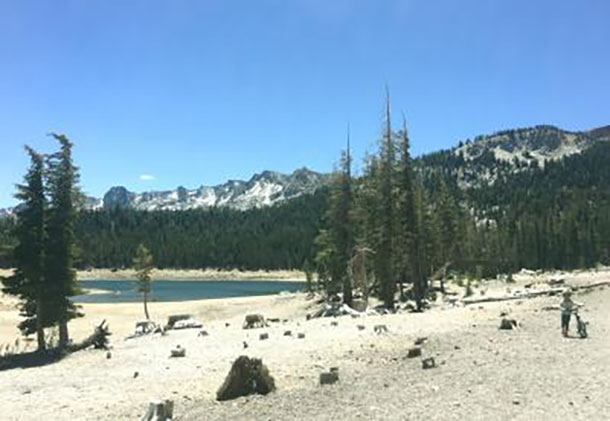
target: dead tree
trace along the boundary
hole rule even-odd
[[[85,349],[92,346],[96,349],[108,349],[108,338],[111,334],[109,330],[109,326],[106,324],[106,320],[103,320],[99,326],[95,327],[94,331],[91,335],[81,342],[72,345],[68,347],[69,352],[74,352]]]

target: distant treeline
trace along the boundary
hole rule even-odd
[[[473,273],[479,267],[487,274],[526,267],[533,269],[566,269],[590,267],[597,263],[610,264],[610,142],[600,142],[582,153],[548,163],[542,168],[530,166],[509,170],[507,164],[485,155],[485,165],[502,169],[501,176],[493,184],[460,190],[454,177],[455,169],[464,164],[461,157],[448,153],[439,153],[415,160],[415,167],[433,169],[421,172],[422,185],[432,212],[440,211],[440,180],[458,207],[451,216],[459,229],[455,234],[462,262],[455,262],[455,267]],[[149,212],[121,209],[82,212],[75,223],[78,268],[98,267],[113,268],[129,267],[138,245],[143,242],[152,252],[159,267],[191,268],[210,267],[256,269],[301,269],[305,261],[314,262],[316,253],[315,239],[328,206],[328,190],[322,189],[315,194],[303,196],[275,206],[244,211],[221,208],[180,211],[155,211]],[[0,267],[12,267],[12,247],[15,243],[11,231],[15,219],[7,218],[0,221]],[[431,226],[426,232],[443,232],[442,227]],[[430,243],[447,242],[442,238],[428,239]],[[364,178],[356,178],[356,185],[367,184]],[[443,265],[443,259],[439,257],[435,265]],[[433,225],[441,214],[431,217]]]
[[[96,267],[115,268],[129,267],[139,243],[145,244],[151,252],[158,268],[201,268],[205,267],[255,269],[301,268],[305,260],[313,259],[314,251],[313,241],[318,230],[321,216],[325,208],[326,192],[320,189],[316,194],[299,197],[281,205],[243,211],[225,208],[200,209],[183,211],[140,211],[125,209],[90,211],[82,213],[77,221],[75,229],[78,241],[77,262],[80,268]]]

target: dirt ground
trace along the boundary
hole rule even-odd
[[[560,335],[559,296],[466,305],[438,301],[431,310],[421,314],[405,313],[354,318],[347,316],[306,321],[304,316],[313,309],[313,302],[301,294],[174,303],[153,303],[150,308],[153,318],[164,321],[169,314],[192,313],[202,322],[209,336],[197,337],[198,330],[171,331],[166,335],[124,340],[142,316],[141,304],[91,304],[84,307],[87,316],[69,324],[75,339],[86,335],[96,321],[107,319],[113,332],[111,358],[103,351],[88,350],[76,353],[55,364],[33,368],[0,371],[0,398],[3,403],[3,419],[19,420],[112,419],[137,419],[144,414],[150,399],[172,399],[175,404],[175,420],[264,420],[359,419],[402,420],[409,419],[554,420],[558,419],[599,420],[610,419],[610,288],[600,287],[574,297],[586,306],[580,313],[589,323],[589,339],[576,339],[574,322],[570,339]],[[265,396],[253,396],[220,403],[214,397],[235,358],[241,355],[262,358],[276,381],[277,391]],[[488,297],[530,288],[543,290],[550,278],[561,278],[566,284],[579,285],[610,280],[610,273],[605,271],[564,274],[521,274],[514,285],[492,280],[475,288],[475,296]],[[242,330],[243,315],[256,312],[286,320],[261,329]],[[423,371],[420,358],[406,359],[407,350],[418,337],[425,337],[423,357],[434,357],[438,367]],[[8,325],[16,320],[15,311],[6,300],[0,310],[0,334],[10,331]],[[318,375],[331,367],[339,367],[340,382],[330,386],[319,386]],[[519,329],[506,331],[498,329],[501,311],[520,322]],[[169,358],[170,352],[177,344],[187,349],[185,358]],[[373,327],[386,324],[388,333],[375,334]],[[269,340],[259,340],[259,333],[269,333]],[[297,333],[305,333],[305,339],[297,339]],[[292,336],[283,336],[286,330],[292,330]]]

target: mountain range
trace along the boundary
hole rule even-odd
[[[453,148],[425,155],[415,160],[415,165],[424,173],[441,169],[455,177],[460,188],[464,189],[493,184],[496,180],[535,166],[543,168],[546,162],[581,153],[597,142],[610,140],[610,125],[587,131],[567,131],[547,124],[533,127],[500,131],[490,135],[477,136],[472,140],[463,141]],[[272,171],[264,171],[253,176],[248,180],[230,180],[217,186],[201,186],[195,189],[188,189],[181,186],[173,190],[135,193],[122,186],[111,187],[103,198],[86,197],[85,208],[92,209],[130,208],[138,210],[183,210],[199,208],[222,207],[244,210],[272,205],[314,192],[329,181],[330,175],[301,168],[288,175]],[[14,209],[0,209],[0,218],[13,214]]]

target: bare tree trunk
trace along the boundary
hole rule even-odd
[[[67,322],[65,321],[60,321],[59,324],[59,341],[58,345],[60,349],[62,349],[66,348],[69,342],[69,336]]]
[[[42,300],[39,295],[36,300],[36,328],[37,340],[38,350],[41,351],[46,349],[44,330],[42,322]]]
[[[150,319],[148,310],[147,305],[147,297],[148,293],[146,292],[144,292],[144,306],[145,316],[148,321]]]

